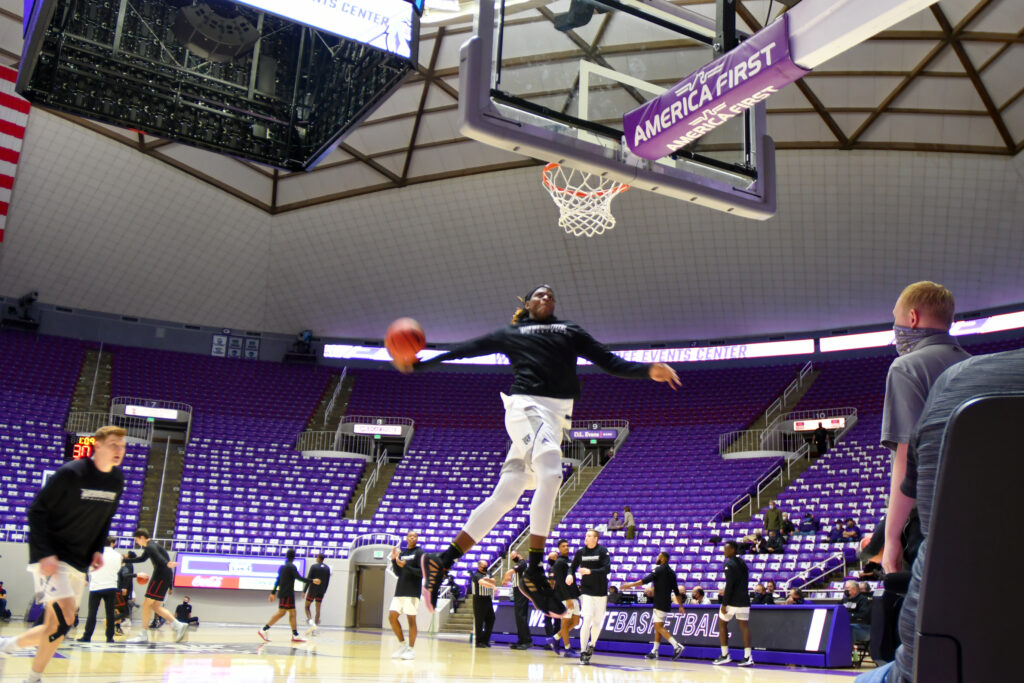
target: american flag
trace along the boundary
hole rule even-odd
[[[14,180],[26,129],[30,107],[30,103],[15,93],[16,70],[0,66],[0,242],[3,242],[8,211]]]

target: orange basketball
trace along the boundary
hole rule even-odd
[[[148,574],[142,573],[136,574],[136,580],[138,584],[143,585],[147,584],[150,578]]]
[[[425,335],[422,328],[417,321],[409,317],[404,317],[396,320],[388,327],[385,337],[385,345],[392,358],[400,363],[413,364],[416,360],[416,354],[426,346]]]

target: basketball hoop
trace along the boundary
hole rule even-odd
[[[601,234],[613,228],[616,221],[611,212],[611,203],[614,198],[629,189],[629,185],[601,177],[597,174],[565,167],[553,162],[546,165],[541,173],[544,186],[560,210],[559,225],[568,235],[590,237]]]

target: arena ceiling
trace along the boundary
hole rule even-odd
[[[457,339],[501,324],[519,291],[542,280],[557,287],[562,309],[608,341],[703,339],[850,326],[884,320],[901,285],[922,277],[946,282],[957,291],[963,311],[1024,301],[1024,250],[1019,217],[1024,214],[1024,80],[1024,4],[1016,0],[944,0],[821,67],[768,101],[769,129],[779,151],[779,216],[765,223],[739,220],[637,191],[617,199],[618,228],[601,239],[566,239],[555,224],[556,211],[540,187],[538,162],[462,138],[456,129],[459,47],[472,31],[469,13],[428,13],[422,30],[418,72],[312,173],[286,173],[62,114],[33,109],[0,260],[0,293],[16,295],[33,288],[51,303],[185,322],[287,332],[309,327],[324,335],[377,339],[388,320],[403,313],[420,316],[437,342]],[[21,53],[21,0],[0,0],[0,58],[16,66]],[[779,3],[738,1],[740,25],[751,32],[786,8]],[[512,21],[542,24],[567,3],[523,1]],[[589,45],[601,55],[642,54],[644,45],[615,43],[599,25]],[[679,3],[713,16],[713,1],[687,0]],[[108,253],[117,267],[95,269]],[[551,56],[552,46],[538,45],[538,54]],[[615,22],[611,13],[592,21]]]

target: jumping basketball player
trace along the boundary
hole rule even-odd
[[[125,429],[107,425],[94,432],[95,445],[92,457],[66,463],[57,470],[37,494],[27,511],[29,530],[29,570],[34,580],[35,592],[43,595],[44,622],[15,637],[0,638],[0,657],[5,657],[20,648],[37,646],[27,681],[33,683],[41,681],[43,672],[74,622],[78,601],[86,585],[86,569],[99,569],[104,563],[102,549],[123,490],[124,479],[120,466],[126,451]]]
[[[173,569],[177,566],[177,562],[171,562],[168,553],[158,542],[151,540],[149,530],[139,527],[133,534],[136,544],[143,548],[143,552],[134,558],[124,558],[127,563],[140,563],[150,559],[153,566],[153,572],[148,583],[142,610],[142,628],[139,634],[125,642],[134,643],[145,643],[150,641],[146,627],[151,623],[152,612],[156,614],[172,625],[176,642],[180,642],[187,632],[188,624],[178,621],[172,613],[162,605],[173,582]]]
[[[297,620],[295,610],[295,580],[307,585],[311,582],[315,585],[320,585],[320,578],[309,580],[300,574],[294,564],[296,553],[292,547],[286,551],[285,562],[279,569],[277,578],[268,599],[269,602],[274,602],[276,596],[279,603],[277,611],[265,625],[257,631],[258,637],[267,643],[270,639],[267,632],[283,615],[288,614],[292,633],[291,642],[296,643],[306,642],[299,634],[297,630]]]
[[[454,562],[488,534],[498,521],[515,506],[524,490],[535,489],[530,508],[529,560],[518,586],[538,610],[560,619],[566,609],[550,587],[541,563],[556,495],[562,480],[560,444],[563,430],[570,426],[573,402],[581,392],[576,373],[577,357],[584,357],[606,372],[626,378],[648,378],[677,388],[680,384],[676,371],[663,363],[643,364],[622,360],[575,323],[554,317],[555,295],[550,285],[537,286],[521,299],[522,303],[507,327],[458,346],[430,360],[413,365],[395,361],[395,368],[405,373],[437,366],[443,361],[501,352],[508,357],[515,377],[508,395],[502,394],[507,431],[512,443],[494,492],[475,509],[460,532],[444,553],[423,555],[423,594],[429,611],[435,609],[441,578]]]

